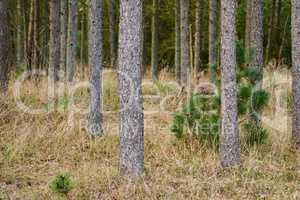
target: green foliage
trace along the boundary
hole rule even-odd
[[[56,193],[66,195],[73,189],[73,183],[69,174],[65,173],[61,173],[56,176],[56,177],[51,183],[50,187],[53,192]]]
[[[242,126],[247,134],[245,136],[245,140],[247,145],[250,146],[265,144],[267,140],[268,136],[268,134],[267,130],[263,128],[260,124],[254,123],[247,123]]]
[[[262,90],[257,90],[259,91],[255,91],[252,95],[252,106],[255,112],[256,111],[262,111],[262,110],[267,103],[268,103],[269,99],[269,95],[266,91]]]

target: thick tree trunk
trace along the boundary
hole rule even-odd
[[[152,27],[152,40],[151,57],[151,61],[152,75],[152,79],[153,81],[157,81],[158,79],[158,31],[159,21],[158,23],[159,18],[158,9],[159,9],[158,2],[159,4],[158,0],[153,0],[153,6]]]
[[[67,13],[68,9],[68,0],[61,0],[61,6],[60,17],[61,27],[60,32],[61,30],[60,46],[60,50],[61,54],[60,59],[60,70],[65,71],[66,69],[66,55],[67,37],[67,27],[68,17]]]
[[[218,43],[218,36],[217,32],[218,28],[218,0],[210,0],[209,21],[209,65],[217,65],[218,59],[217,45]],[[214,71],[212,69],[211,71],[211,81],[214,82],[215,82],[216,78],[216,75]]]
[[[91,136],[100,136],[103,134],[102,119],[102,73],[103,51],[103,40],[102,29],[103,15],[102,4],[103,4],[102,0],[91,0],[89,10],[89,19],[90,23],[89,30],[89,64],[91,72],[90,77],[90,84],[91,96],[90,105],[89,122],[88,128],[89,126],[89,132]]]
[[[202,26],[201,21],[203,20],[201,20],[203,8],[203,1],[201,0],[197,0],[196,3],[196,11],[195,30],[195,47],[194,63],[195,69],[199,72],[201,69],[201,52],[202,43],[201,31],[202,33],[201,26]]]
[[[263,53],[263,0],[253,0],[253,5],[256,5],[251,8],[252,12],[251,22],[250,35],[250,48],[254,50],[254,54],[252,57],[253,60],[250,61],[252,67],[257,70],[257,71],[261,76],[262,77],[263,71],[263,67],[264,63],[263,58],[264,60]],[[261,79],[256,81],[255,85],[257,90],[262,88],[262,78]]]
[[[190,4],[190,0],[182,0],[180,1],[181,17],[181,63],[182,83],[185,87],[188,87],[190,79],[190,29],[189,24]]]
[[[71,82],[73,81],[76,69],[76,54],[77,40],[78,20],[78,0],[70,0],[69,3],[69,16],[68,31],[68,35],[67,54],[67,69],[68,81]]]
[[[237,103],[237,96],[236,73],[236,61],[235,36],[236,32],[235,25],[235,0],[221,0],[221,28],[222,26],[221,35],[221,75],[222,79],[221,83],[222,87],[221,107],[222,117],[222,126],[220,142],[220,158],[222,166],[227,167],[236,165],[240,163],[240,149],[239,130],[238,126]]]
[[[300,149],[300,1],[298,0],[293,0],[291,1],[292,5],[292,20],[291,25],[292,23],[292,60],[293,86],[293,117],[292,136],[293,144],[296,149]]]
[[[143,0],[121,0],[120,9],[120,23],[119,46],[119,81],[120,103],[120,146],[119,167],[119,171],[122,176],[127,176],[131,178],[137,178],[143,175],[144,169],[144,125],[143,102],[141,84],[141,69],[142,53],[143,11]]]
[[[49,55],[49,75],[52,80],[57,81],[59,80],[59,76],[60,58],[60,12],[60,0],[50,0],[50,34]]]
[[[117,7],[116,0],[109,0],[109,21],[110,39],[110,57],[111,67],[116,68],[117,66],[117,41],[116,24],[116,14],[117,12],[116,5]]]
[[[8,41],[9,36],[8,17],[7,0],[0,0],[0,91],[5,92],[7,91],[8,85],[8,80],[9,62],[9,39]]]
[[[180,0],[176,0],[175,15],[175,74],[177,83],[180,84],[181,80],[181,71],[180,67],[181,63],[180,58],[181,54],[180,43]]]

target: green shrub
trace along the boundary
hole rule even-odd
[[[243,127],[247,134],[245,136],[245,140],[247,145],[250,146],[265,144],[267,140],[268,136],[267,130],[263,128],[260,124],[251,123],[247,123],[243,125]]]
[[[56,193],[66,195],[73,189],[73,184],[70,175],[66,173],[61,173],[56,176],[56,177],[51,183],[50,187],[53,192]]]

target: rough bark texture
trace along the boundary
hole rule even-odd
[[[210,9],[209,18],[209,64],[212,65],[216,65],[218,60],[218,54],[217,50],[218,36],[217,32],[218,28],[218,16],[217,18],[218,12],[218,0],[210,0],[210,4],[209,5]],[[211,71],[211,81],[214,82],[215,82],[216,78],[216,75],[214,71]]]
[[[50,78],[56,81],[60,78],[58,74],[60,65],[60,11],[60,0],[50,0],[50,34],[49,55],[49,74]]]
[[[110,0],[108,1],[109,5],[109,21],[110,39],[110,60],[111,64],[110,65],[115,68],[117,67],[117,41],[116,24],[116,16],[117,8],[116,10],[117,3],[116,5],[116,0]]]
[[[35,0],[30,0],[30,4],[29,19],[28,25],[27,42],[26,54],[27,60],[27,69],[30,74],[31,72],[34,64],[33,64],[34,46],[34,18],[35,20],[34,13],[34,4]]]
[[[61,0],[61,9],[60,14],[61,30],[61,36],[60,41],[61,47],[60,52],[61,50],[60,65],[60,70],[61,70],[65,71],[66,67],[66,54],[67,36],[67,20],[68,22],[67,9],[68,11],[67,6],[68,0]]]
[[[144,125],[143,104],[141,84],[142,41],[143,21],[143,0],[121,0],[120,9],[119,60],[119,82],[120,104],[120,145],[119,168],[120,175],[132,178],[138,178],[143,174],[144,168]]]
[[[235,4],[236,4],[235,0],[221,0],[221,16],[222,20],[221,25],[222,28],[221,33],[221,73],[222,79],[221,83],[222,87],[221,105],[222,117],[222,125],[220,145],[220,158],[222,166],[227,167],[236,165],[240,163],[240,145],[238,124],[237,105],[237,96],[236,92],[237,88],[236,83],[236,61],[235,38]]]
[[[71,82],[72,82],[75,74],[76,68],[76,54],[77,40],[78,20],[78,0],[70,0],[69,3],[69,16],[68,31],[68,35],[67,54],[67,67],[68,81]]]
[[[190,4],[190,0],[182,0],[180,1],[181,19],[181,65],[182,81],[182,85],[183,85],[187,87],[189,83],[190,75],[190,31],[189,22]]]
[[[151,58],[152,76],[152,80],[154,81],[158,80],[158,29],[159,21],[158,23],[159,18],[158,9],[159,9],[158,5],[159,1],[157,0],[153,0],[153,7],[152,26],[152,39]]]
[[[35,0],[34,3],[34,24],[33,41],[33,59],[32,64],[34,69],[39,69],[40,65],[41,58],[40,53],[40,0]]]
[[[251,10],[252,10],[251,24],[250,33],[250,46],[253,51],[254,55],[252,57],[251,63],[251,67],[255,68],[256,69],[258,73],[262,75],[263,71],[263,67],[264,63],[263,58],[264,60],[263,53],[263,0],[253,0],[253,5]],[[262,87],[262,79],[258,80],[257,80],[255,85],[257,89],[261,89]]]
[[[90,84],[91,96],[89,117],[88,126],[89,131],[90,135],[95,136],[99,136],[103,134],[102,119],[102,73],[103,51],[103,46],[102,24],[103,20],[102,5],[103,4],[102,0],[91,0],[89,8],[89,20],[90,24],[89,29],[89,64],[91,72],[90,77]]]
[[[22,27],[22,15],[21,4],[21,0],[17,0],[17,14],[16,30],[17,35],[16,44],[16,60],[17,58],[16,64],[19,65],[22,63],[22,52],[23,54],[22,45]]]
[[[195,30],[195,50],[194,61],[194,65],[196,70],[199,71],[201,70],[201,50],[202,42],[201,44],[202,39],[201,34],[202,30],[201,29],[202,24],[201,23],[202,20],[201,19],[203,8],[203,1],[201,0],[197,0],[196,3],[196,11]]]
[[[252,1],[254,0],[246,0],[246,17],[245,34],[245,48],[248,50],[250,47],[250,36],[251,22],[252,6]]]
[[[180,46],[181,46],[180,43],[180,0],[176,0],[175,15],[175,70],[176,80],[180,85],[181,79],[181,71],[180,67],[181,63],[180,54],[181,51]]]
[[[295,148],[299,149],[300,147],[300,1],[298,0],[293,0],[291,1],[292,5],[292,23],[291,21],[292,27],[292,59],[293,87],[293,119],[292,134],[293,144]]]
[[[8,52],[9,46],[9,42],[8,40],[9,36],[8,21],[7,4],[7,0],[0,0],[0,91],[5,92],[6,92],[8,85],[8,81],[9,61],[9,50]]]

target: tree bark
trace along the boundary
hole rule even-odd
[[[153,81],[157,81],[158,79],[158,31],[159,21],[158,23],[159,18],[158,9],[159,9],[158,2],[159,4],[158,0],[153,0],[153,4],[152,27],[152,40],[151,57],[151,61],[152,75],[152,79]]]
[[[202,33],[201,27],[202,23],[201,25],[202,19],[201,21],[202,16],[203,6],[203,1],[201,0],[197,0],[196,3],[196,12],[195,29],[195,48],[194,46],[195,50],[194,61],[195,69],[199,72],[201,69],[201,52],[202,42],[201,31]]]
[[[143,20],[143,0],[121,0],[120,9],[119,59],[119,82],[120,104],[120,145],[119,168],[120,175],[135,178],[142,176],[144,169],[144,124],[143,103],[141,83],[142,42]]]
[[[300,1],[298,0],[293,0],[291,1],[292,9],[292,23],[291,21],[292,29],[292,63],[293,85],[293,119],[292,134],[292,138],[293,144],[296,149],[300,149]]]
[[[102,7],[103,3],[102,0],[91,0],[89,10],[89,19],[90,23],[89,30],[89,64],[91,72],[90,77],[90,87],[91,93],[90,108],[88,126],[89,132],[91,136],[100,136],[103,134],[102,119],[102,73],[103,51],[103,38],[102,31],[103,15],[103,11]]]
[[[190,25],[189,21],[190,7],[190,0],[182,0],[180,1],[181,17],[181,63],[182,83],[185,87],[188,87],[190,79],[190,29],[189,25]]]
[[[7,91],[8,87],[8,82],[9,62],[9,46],[10,48],[9,41],[9,34],[8,19],[8,15],[7,0],[0,0],[0,91],[5,92]]]
[[[60,70],[65,71],[66,69],[66,55],[67,37],[67,32],[68,15],[67,16],[68,10],[68,0],[61,0],[61,6],[60,17],[61,27],[60,32],[61,30],[60,47],[61,56],[60,59]]]
[[[218,36],[217,32],[218,28],[218,0],[210,0],[209,19],[209,65],[217,65],[218,59],[217,45],[218,43]],[[215,82],[216,78],[216,75],[214,71],[212,69],[211,71],[211,81],[214,82]]]
[[[251,23],[252,19],[251,21],[252,9],[252,1],[254,0],[246,0],[246,17],[245,38],[245,47],[248,52],[250,49],[250,37]]]
[[[16,53],[17,65],[20,65],[22,62],[22,55],[23,51],[22,46],[22,15],[21,4],[21,0],[17,0],[17,31],[16,29],[17,33],[16,49]]]
[[[117,13],[116,4],[116,0],[109,0],[109,21],[110,39],[110,55],[111,67],[116,68],[117,64],[117,41],[116,24],[116,11]]]
[[[221,33],[221,75],[222,79],[221,83],[222,87],[221,107],[222,117],[222,126],[220,142],[220,158],[222,166],[228,167],[240,164],[240,148],[239,131],[238,124],[237,105],[237,101],[236,68],[236,59],[235,36],[236,32],[235,25],[235,0],[221,0],[221,16],[222,20],[221,25],[222,28]]]
[[[175,17],[175,74],[177,83],[180,84],[181,82],[181,71],[180,67],[181,63],[180,58],[181,54],[180,43],[180,33],[181,35],[180,28],[180,0],[176,0]]]
[[[50,0],[50,34],[49,55],[49,75],[52,80],[54,80],[54,82],[59,80],[59,76],[60,58],[60,7],[60,0]]]
[[[68,35],[67,54],[67,67],[68,81],[71,82],[73,81],[76,70],[76,54],[77,40],[78,20],[78,0],[70,0],[69,3],[69,16],[68,31]]]
[[[265,61],[267,64],[272,56],[273,44],[272,45],[274,30],[275,15],[276,5],[276,0],[272,0],[272,9],[271,7],[272,12],[269,20],[268,35],[267,40],[267,45],[266,50]]]

